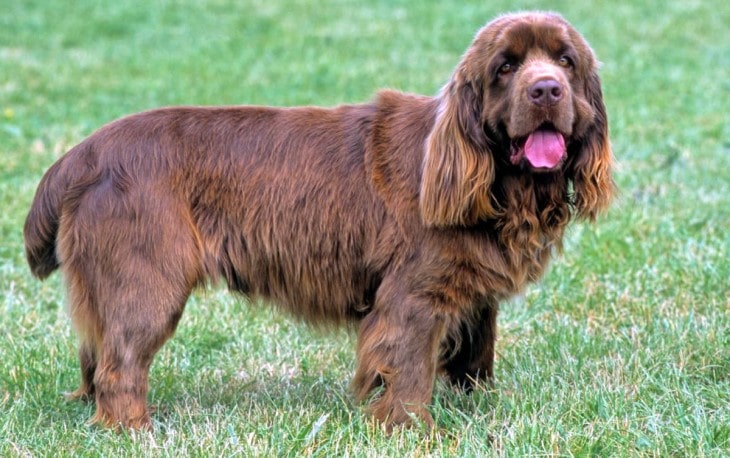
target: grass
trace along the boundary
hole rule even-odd
[[[95,456],[138,455],[165,456],[502,456],[730,456],[730,110],[730,8],[721,0],[673,2],[547,2],[494,0],[489,2],[327,1],[55,1],[6,2],[0,21],[0,383],[0,456]],[[323,333],[212,288],[192,297],[176,336],[161,351],[152,368],[150,400],[157,405],[154,433],[119,434],[87,426],[92,406],[65,402],[59,394],[78,383],[75,340],[65,313],[62,282],[57,275],[42,284],[31,277],[23,257],[21,227],[40,176],[58,156],[100,125],[125,114],[162,105],[205,104],[330,105],[368,100],[378,88],[389,87],[432,95],[443,84],[477,29],[499,12],[535,8],[559,10],[585,34],[603,63],[602,74],[615,154],[621,165],[617,178],[622,197],[596,226],[572,226],[564,253],[542,282],[501,308],[496,389],[465,396],[439,384],[432,410],[441,428],[438,432],[400,431],[387,437],[354,404],[346,388],[354,367],[354,337],[346,331]]]

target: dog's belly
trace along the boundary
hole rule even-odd
[[[203,245],[206,270],[211,278],[223,277],[230,289],[254,297],[265,298],[309,322],[343,322],[363,316],[371,304],[380,278],[373,252],[385,217],[384,210],[366,190],[362,173],[350,174],[351,181],[326,179],[326,170],[310,170],[300,173],[276,173],[269,165],[259,165],[258,170],[247,170],[247,180],[237,179],[207,187],[207,199],[192,199],[193,219]]]
[[[353,240],[351,235],[322,231],[314,236],[306,237],[283,230],[279,232],[274,228],[265,235],[260,229],[241,234],[237,240],[229,239],[223,248],[224,255],[219,260],[218,266],[230,289],[250,296],[263,298],[310,322],[342,322],[360,317],[370,308],[379,279],[366,264],[363,247],[358,244],[345,245],[345,239]],[[261,224],[257,229],[266,228],[268,224]]]

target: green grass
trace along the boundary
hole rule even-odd
[[[730,454],[730,108],[730,9],[723,0],[592,2],[498,0],[465,2],[410,1],[158,1],[4,1],[0,22],[0,456],[106,456],[143,455],[166,456],[482,456],[486,455],[726,456]],[[163,105],[204,104],[330,105],[367,100],[383,86],[433,95],[445,81],[477,29],[499,12],[535,8],[559,10],[585,34],[603,63],[602,75],[618,169],[620,200],[596,226],[572,226],[563,253],[543,281],[501,308],[496,388],[464,396],[439,383],[432,410],[441,430],[427,435],[413,429],[387,436],[365,416],[346,391],[354,366],[354,337],[346,331],[322,333],[214,288],[193,296],[175,337],[160,352],[152,368],[150,401],[157,406],[154,433],[119,434],[87,426],[92,406],[65,402],[59,393],[76,388],[78,380],[75,339],[65,312],[62,280],[56,275],[43,284],[30,277],[22,251],[21,227],[41,174],[67,149],[104,123],[128,113]]]

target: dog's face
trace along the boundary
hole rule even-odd
[[[421,187],[420,204],[423,222],[435,226],[468,225],[496,215],[491,188],[504,169],[521,173],[560,172],[573,184],[570,203],[578,216],[591,219],[609,204],[614,187],[611,175],[612,157],[608,136],[608,126],[595,57],[587,42],[570,24],[557,14],[539,13],[508,14],[491,22],[479,31],[448,83],[439,96],[440,103],[435,124],[427,143]],[[566,179],[556,177],[556,182],[566,184]]]
[[[568,145],[575,139],[585,135],[587,127],[594,121],[595,112],[589,99],[591,95],[587,89],[589,77],[595,70],[596,61],[591,50],[583,38],[561,17],[551,14],[534,13],[530,14],[504,16],[489,24],[479,32],[469,52],[471,57],[464,61],[464,79],[480,82],[479,86],[483,89],[480,120],[488,137],[502,145],[500,149],[508,156],[495,158],[520,166],[526,166],[533,170],[552,170],[560,167],[567,158]]]

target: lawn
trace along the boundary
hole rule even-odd
[[[507,0],[448,2],[444,1],[252,0],[156,1],[26,0],[2,3],[0,31],[0,456],[503,456],[730,456],[730,7],[722,0],[584,2]],[[599,56],[621,194],[609,213],[594,225],[573,225],[568,233],[564,251],[541,282],[502,307],[495,389],[481,388],[468,397],[439,382],[431,410],[440,428],[430,433],[401,429],[389,437],[361,411],[347,390],[354,368],[354,336],[346,330],[321,332],[212,286],[191,297],[175,337],[159,353],[152,368],[150,400],[156,407],[154,432],[120,434],[86,425],[94,407],[65,401],[60,393],[76,388],[79,379],[75,337],[66,314],[63,283],[58,274],[42,284],[29,275],[22,248],[22,225],[41,174],[66,150],[106,122],[129,113],[166,105],[326,105],[368,101],[380,87],[434,95],[445,82],[478,28],[499,13],[519,9],[557,9],[585,35]]]

